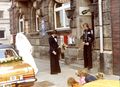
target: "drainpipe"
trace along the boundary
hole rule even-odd
[[[102,18],[103,20],[102,15],[102,0],[98,0],[98,4],[99,14],[99,26],[100,32],[99,30],[100,34],[100,71],[103,72],[104,72],[104,60],[103,47],[103,25]]]

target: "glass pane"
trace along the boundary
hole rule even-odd
[[[23,33],[23,22],[20,22],[21,33],[22,31]]]
[[[56,6],[56,8],[58,8],[62,6],[62,4],[61,3],[57,3]]]
[[[5,58],[13,57],[17,57],[17,56],[13,50],[11,49],[0,49],[0,59]]]
[[[70,5],[70,2],[66,2],[68,3],[64,3],[64,5]]]
[[[5,58],[4,50],[0,50],[0,59]]]
[[[13,51],[8,49],[9,50],[5,50],[5,56],[6,58],[13,57],[14,56],[14,52]]]
[[[39,17],[37,17],[36,20],[36,28],[37,30],[41,30],[41,22]]]
[[[3,11],[0,11],[0,18],[3,18]]]
[[[68,19],[66,13],[65,16],[65,26],[68,27],[70,26],[70,19]]]
[[[37,30],[40,30],[40,22],[38,16],[36,20],[38,21],[36,21],[37,23]]]
[[[4,34],[4,30],[1,30],[0,33],[0,38],[4,38],[5,37]]]
[[[75,44],[75,38],[70,34],[68,37],[68,44]]]
[[[61,10],[62,11],[57,11],[56,14],[56,24],[57,28],[64,27],[63,22],[63,11]]]

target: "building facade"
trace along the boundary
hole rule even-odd
[[[9,13],[9,9],[11,5],[10,0],[8,0],[4,2],[2,1],[0,1],[0,43],[6,44],[10,44],[11,41],[9,40],[11,39],[10,36],[11,38],[10,31],[10,24]]]
[[[120,12],[120,7],[119,0],[103,0],[99,3],[99,0],[12,0],[12,5],[10,10],[11,24],[11,32],[13,36],[13,44],[15,44],[15,37],[16,33],[21,32],[23,32],[29,39],[34,48],[34,54],[33,52],[34,57],[39,58],[49,58],[49,51],[48,38],[49,34],[46,32],[48,32],[53,29],[55,29],[58,31],[59,41],[59,45],[61,45],[64,43],[69,46],[66,48],[65,52],[65,56],[64,60],[66,64],[70,64],[74,63],[80,65],[83,60],[83,51],[82,40],[79,38],[82,36],[83,30],[81,26],[84,23],[88,23],[90,26],[94,31],[94,35],[95,39],[93,47],[93,68],[96,68],[98,71],[102,69],[102,71],[108,74],[114,74],[119,75],[120,71],[119,72],[120,60],[120,54],[119,56],[120,48],[120,29],[119,31],[120,25],[119,27],[120,21],[120,16],[119,18]],[[100,25],[100,19],[102,19],[101,24],[103,25]],[[102,15],[100,18],[100,13],[102,13]],[[100,9],[100,5],[101,3],[101,11]]]

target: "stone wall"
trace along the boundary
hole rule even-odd
[[[104,65],[103,69],[104,67],[104,73],[108,74],[112,74],[113,72],[113,68],[112,70],[113,65],[112,60],[113,62],[112,53],[112,36],[111,32],[112,32],[111,26],[111,22],[110,7],[110,0],[103,0],[102,4],[103,6],[102,10],[103,18],[103,39],[104,37],[103,42],[103,48],[104,52],[103,53],[104,57],[103,55],[104,60],[103,67]],[[94,32],[95,30],[95,37],[94,50],[93,55],[94,53],[93,59],[94,65],[95,67],[98,63],[100,65],[100,51],[99,53],[100,47],[100,34],[99,27],[99,23],[98,14],[96,18],[95,16],[94,22],[95,28]],[[100,68],[100,66],[99,67],[97,66],[98,68],[98,72]]]
[[[36,29],[35,19],[36,15],[35,14],[35,10],[41,10],[41,14],[39,20],[40,18],[39,22],[40,21],[39,23],[41,23],[42,19],[44,19],[45,25],[46,30],[50,29],[51,24],[49,22],[49,11],[48,9],[50,0],[46,0],[48,1],[42,1],[42,3],[37,4],[40,5],[36,7],[38,8],[34,8],[30,6],[32,4],[29,4],[29,8],[30,12],[34,12],[31,14],[30,13],[28,18],[31,20],[28,22],[32,24],[29,26],[30,28],[29,32],[31,33],[27,34],[27,36],[32,45],[34,50],[33,52],[33,56],[36,58],[47,58],[48,60],[49,56],[49,50],[48,39],[48,35],[46,34],[47,35],[42,35],[41,29],[41,25],[39,25],[40,29],[39,31],[34,31],[36,30],[35,27]]]
[[[66,49],[65,52],[65,62],[66,64],[70,64],[75,63],[79,55],[78,56],[79,52],[78,48],[72,47],[70,47]]]
[[[113,74],[113,68],[112,70],[113,65],[112,62],[113,64],[112,60],[113,62],[112,55],[112,51],[105,51],[104,50],[103,55],[104,61],[103,59],[104,62],[102,66],[103,66],[103,72],[106,74]],[[93,53],[93,66],[96,71],[97,69],[97,73],[98,71],[102,71],[100,69],[100,64],[101,66],[100,61],[100,52],[98,50],[94,50]]]
[[[33,47],[33,56],[36,58],[41,58],[42,59],[43,58],[48,59],[49,57],[49,50],[48,41],[48,37],[44,37],[41,39],[39,38],[42,38],[38,35],[40,34],[36,35],[34,35],[30,36],[32,35],[27,36],[29,40]]]

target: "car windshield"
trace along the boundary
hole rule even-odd
[[[17,57],[17,55],[15,51],[11,48],[7,48],[9,49],[0,49],[0,59],[8,58],[13,57]]]

